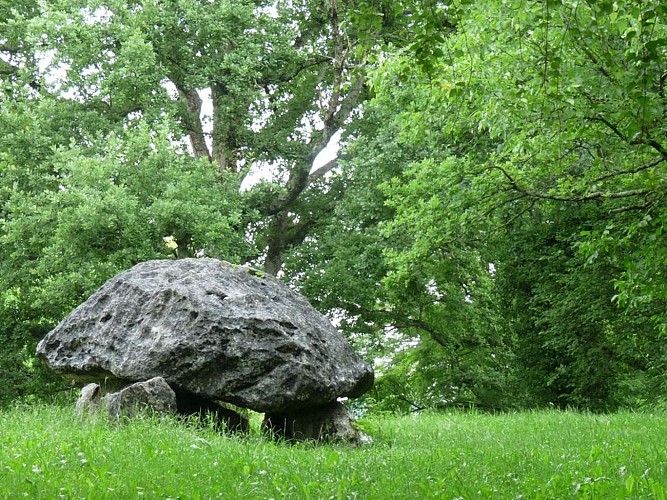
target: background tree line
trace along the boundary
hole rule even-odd
[[[50,395],[61,387],[33,358],[35,342],[107,279],[139,261],[201,255],[257,265],[291,283],[338,323],[365,357],[377,360],[377,388],[360,403],[371,408],[409,410],[457,405],[496,409],[553,405],[603,410],[664,404],[666,391],[667,280],[666,201],[667,8],[660,1],[492,0],[425,2],[377,0],[212,1],[23,0],[0,3],[0,343],[1,403],[22,395]],[[336,140],[342,147],[336,158],[317,156]]]

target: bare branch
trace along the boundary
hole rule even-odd
[[[438,344],[443,347],[448,349],[457,348],[460,346],[454,345],[442,336],[441,332],[435,329],[423,321],[408,318],[404,318],[399,322],[395,322],[390,325],[399,328],[416,328],[425,332]]]
[[[362,99],[362,95],[365,89],[365,77],[361,74],[353,83],[347,94],[342,100],[338,108],[333,114],[329,114],[322,130],[312,138],[309,144],[311,150],[307,159],[311,164],[323,149],[325,149],[334,134],[343,126],[350,115]]]
[[[522,186],[503,168],[495,164],[491,169],[500,170],[509,182],[513,189],[522,193],[529,197],[533,198],[566,202],[581,202],[597,200],[618,199],[631,197],[644,196],[650,194],[652,190],[646,189],[639,189],[620,191],[597,191],[583,195],[577,196],[568,196],[543,193],[534,191]]]
[[[594,116],[590,118],[590,120],[597,121],[604,123],[609,129],[623,141],[627,143],[631,143],[628,139],[620,130],[616,125],[612,123],[601,114],[599,113]]]
[[[647,139],[640,139],[632,142],[632,144],[644,144],[650,146],[660,154],[663,160],[667,160],[667,150],[661,143],[654,139],[651,138]]]
[[[655,139],[650,137],[646,138],[638,134],[638,137],[634,137],[630,139],[614,124],[613,124],[601,114],[599,113],[589,119],[595,121],[599,121],[605,124],[612,132],[629,145],[645,145],[649,146],[659,153],[663,160],[667,160],[667,149],[660,142]]]
[[[615,177],[625,175],[632,175],[651,168],[655,167],[666,160],[664,158],[660,158],[655,161],[650,163],[645,164],[633,169],[621,170],[614,171],[600,176],[592,180],[593,184],[599,182]]]

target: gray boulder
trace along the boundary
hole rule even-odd
[[[99,384],[91,383],[84,386],[81,390],[80,396],[77,401],[75,409],[78,417],[83,417],[89,414],[96,414],[99,409],[101,398],[101,388]]]
[[[369,365],[358,358],[340,333],[302,297],[276,279],[248,268],[238,267],[213,259],[183,259],[144,262],[113,278],[74,311],[39,343],[37,353],[56,371],[65,377],[80,382],[99,382],[104,380],[126,384],[161,376],[180,398],[195,396],[205,401],[221,401],[268,414],[280,414],[327,405],[340,397],[358,397],[373,386],[373,372]]]
[[[340,402],[334,402],[315,408],[295,411],[279,414],[266,414],[262,424],[262,429],[266,432],[273,434],[275,438],[291,441],[300,441],[309,440],[333,442],[340,441],[360,444],[366,441],[367,437],[353,427],[351,418],[346,408]]]
[[[115,393],[109,393],[101,398],[101,405],[106,411],[109,417],[116,419],[123,417],[134,418],[138,412],[147,411],[162,414],[177,413],[176,395],[162,377],[155,377],[149,380],[132,384]]]

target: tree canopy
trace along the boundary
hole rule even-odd
[[[460,405],[494,409],[555,405],[604,410],[665,402],[667,303],[665,220],[667,6],[656,0],[630,2],[559,0],[454,0],[446,2],[338,0],[275,2],[232,0],[75,0],[19,1],[0,5],[0,253],[0,371],[10,381],[0,400],[56,390],[32,356],[34,343],[109,277],[144,259],[210,256],[238,263],[250,262],[292,283],[344,330],[350,340],[378,369],[376,389],[360,405],[405,410]]]

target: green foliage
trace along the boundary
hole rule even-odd
[[[338,324],[365,357],[377,360],[378,388],[362,405],[403,410],[457,404],[491,409],[552,404],[606,410],[664,399],[667,321],[665,205],[667,8],[660,2],[468,1],[430,2],[367,0],[344,2],[301,1],[284,3],[174,0],[167,2],[24,0],[0,7],[0,326],[0,369],[15,381],[0,390],[0,400],[50,387],[30,354],[37,340],[107,278],[141,260],[203,255],[262,265],[272,275],[280,272]],[[337,133],[343,133],[341,158],[314,169],[314,159]],[[271,168],[271,178],[241,191],[258,167]]]
[[[565,207],[551,207],[555,214],[545,206],[539,211],[535,210],[514,225],[507,239],[504,255],[499,254],[498,288],[507,317],[511,319],[518,340],[517,357],[524,382],[535,399],[532,403],[607,409],[641,404],[641,397],[650,400],[661,396],[664,380],[652,367],[662,365],[665,353],[651,323],[644,320],[646,311],[635,310],[632,314],[622,314],[612,299],[614,292],[614,278],[620,271],[614,263],[600,258],[587,264],[576,249],[578,229],[597,217],[597,207],[589,205],[569,205]],[[629,382],[633,380],[643,380],[639,386]]]
[[[442,167],[433,161],[416,164],[417,159],[429,154],[437,158],[444,156],[435,134],[406,138],[396,108],[419,97],[420,88],[393,86],[391,93],[380,94],[364,109],[365,123],[351,133],[354,138],[343,153],[345,179],[341,201],[337,204],[334,216],[315,231],[312,238],[293,253],[287,264],[287,271],[298,276],[300,289],[320,307],[328,310],[363,354],[377,358],[378,379],[376,392],[360,404],[380,409],[473,405],[493,409],[511,407],[510,386],[514,383],[511,365],[511,336],[499,328],[498,317],[491,295],[491,274],[478,249],[461,245],[459,223],[450,219],[442,195],[459,172],[451,162]],[[458,203],[463,203],[465,188],[462,184],[452,191],[461,193]],[[417,74],[414,79],[417,86],[422,81]]]
[[[161,137],[139,123],[123,132],[109,135],[105,144],[89,148],[74,145],[45,147],[43,158],[38,147],[31,149],[33,157],[20,157],[11,149],[5,150],[5,161],[0,172],[2,184],[2,215],[0,230],[2,261],[0,313],[3,336],[8,338],[0,366],[20,379],[35,377],[33,388],[49,383],[33,365],[34,346],[39,338],[110,277],[140,261],[156,258],[168,258],[199,255],[213,256],[236,262],[243,260],[250,248],[241,234],[240,196],[235,178],[220,179],[216,169],[209,164],[182,154],[169,142],[166,131]],[[3,386],[2,399],[26,393],[24,382]],[[177,249],[167,248],[165,237],[177,243]],[[31,133],[27,126],[21,133]],[[36,115],[35,124],[43,118]],[[45,386],[39,392],[49,392]]]
[[[662,395],[665,352],[659,345],[664,326],[664,191],[665,137],[664,105],[665,9],[657,1],[641,6],[605,2],[573,6],[559,2],[487,2],[456,6],[457,28],[445,38],[423,31],[421,46],[390,55],[371,77],[376,96],[372,104],[386,110],[384,129],[396,131],[393,139],[420,152],[403,163],[381,188],[394,214],[381,226],[387,272],[382,281],[397,315],[443,345],[467,369],[482,366],[490,354],[500,358],[495,367],[495,387],[517,404],[552,404],[604,409],[633,404]],[[419,354],[420,341],[404,359],[424,360],[423,365],[407,363],[394,380],[402,390],[421,377],[425,366],[438,367],[428,346]],[[476,346],[472,360],[462,357],[455,348],[466,340]],[[423,385],[416,394],[427,395]]]

